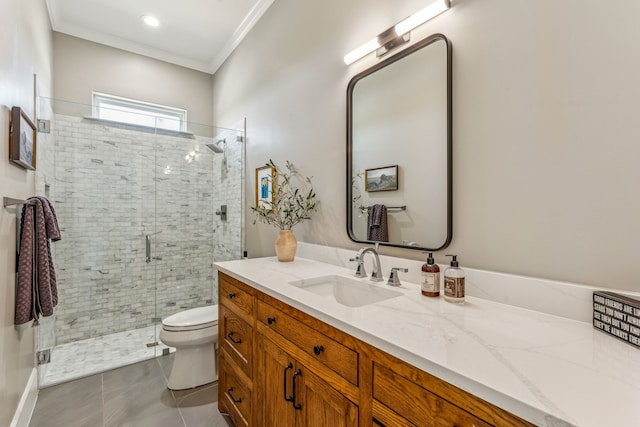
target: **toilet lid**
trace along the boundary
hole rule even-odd
[[[164,319],[162,323],[164,328],[168,330],[187,330],[200,329],[217,325],[218,321],[218,305],[211,305],[213,306],[208,306],[185,310],[172,315]]]

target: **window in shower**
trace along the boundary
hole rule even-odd
[[[187,110],[130,99],[97,92],[93,92],[93,100],[94,116],[99,119],[120,122],[140,126],[150,127],[180,132],[186,132],[187,114]]]

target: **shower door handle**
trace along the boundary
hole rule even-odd
[[[151,261],[151,242],[150,235],[147,234],[145,237],[146,241],[146,263],[150,263]]]

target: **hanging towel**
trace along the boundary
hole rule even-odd
[[[28,199],[34,204],[23,205],[21,222],[20,243],[20,249],[18,257],[18,275],[16,291],[15,324],[23,324],[33,320],[35,326],[40,316],[51,316],[58,301],[56,278],[49,240],[58,241],[61,237],[54,208],[47,198],[39,196]]]
[[[375,241],[388,242],[387,208],[385,205],[377,204],[368,207],[369,212],[368,219],[368,240]]]

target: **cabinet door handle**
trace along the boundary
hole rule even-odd
[[[323,346],[321,345],[319,345],[314,346],[314,354],[317,356],[319,356],[324,350]]]
[[[292,404],[295,410],[301,410],[302,408],[301,404],[296,404],[295,400],[296,394],[296,377],[303,375],[300,369],[297,369],[292,378]]]
[[[227,336],[233,343],[238,344],[242,343],[242,339],[238,339],[236,340],[233,336],[234,332],[229,332]]]
[[[242,402],[242,398],[240,398],[236,399],[232,394],[233,390],[233,387],[230,387],[227,391],[227,393],[230,397],[234,403],[238,403]]]
[[[267,319],[267,323],[270,325],[276,322],[276,318],[274,317],[268,317]]]
[[[292,402],[293,400],[293,396],[287,396],[287,370],[292,369],[293,367],[292,363],[289,363],[284,369],[284,388],[283,386],[284,392],[284,400],[288,402]]]
[[[236,294],[234,293],[229,293],[228,296],[229,299],[232,299],[236,297]]]

